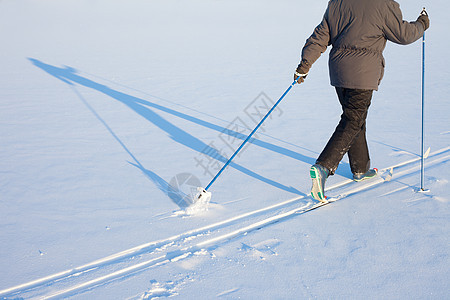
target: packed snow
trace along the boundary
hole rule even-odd
[[[76,299],[291,299],[449,299],[450,258],[449,169],[450,150],[449,95],[450,63],[445,49],[450,49],[448,1],[400,1],[405,20],[415,20],[425,5],[432,24],[426,33],[425,146],[432,149],[425,161],[425,187],[429,192],[420,192],[422,41],[404,47],[389,43],[385,51],[386,72],[379,91],[374,93],[367,126],[372,165],[383,171],[377,179],[353,184],[347,157],[327,183],[331,204],[321,205],[308,196],[310,185],[309,170],[339,121],[340,107],[328,77],[327,52],[316,62],[304,84],[294,86],[250,142],[210,188],[211,200],[193,204],[198,187],[205,187],[227,159],[292,82],[304,42],[322,17],[328,1],[209,0],[113,0],[0,0],[0,32],[2,37],[0,83],[0,299],[67,298]],[[395,166],[389,179],[390,166]]]

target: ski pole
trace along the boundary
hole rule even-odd
[[[294,81],[289,87],[282,95],[279,99],[273,106],[266,114],[253,130],[241,144],[234,153],[223,166],[209,183],[200,193],[198,197],[198,200],[205,193],[222,173],[235,157],[244,146],[251,138],[254,134],[259,128],[262,124],[278,105],[282,100],[289,92],[292,88],[297,82],[295,79]]]
[[[425,32],[423,33],[422,42],[422,108],[422,112],[421,141],[421,185],[420,189],[421,191],[425,191],[424,184],[424,114],[425,102],[424,104],[425,98]],[[423,15],[427,15],[427,13],[424,6],[422,13],[421,11],[422,16]]]

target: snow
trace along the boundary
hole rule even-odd
[[[420,180],[421,84],[422,42],[403,47],[389,43],[385,52],[387,69],[379,91],[375,93],[368,117],[368,136],[373,166],[381,169],[413,159],[411,163],[394,169],[393,180],[349,185],[327,192],[338,201],[311,211],[315,202],[308,197],[310,186],[309,169],[336,126],[340,113],[335,91],[329,84],[326,53],[315,63],[305,83],[292,89],[250,143],[210,188],[211,201],[192,208],[189,204],[198,186],[205,187],[223,163],[256,124],[262,114],[290,86],[302,45],[322,17],[327,1],[305,2],[289,0],[274,1],[140,0],[123,1],[91,0],[4,0],[0,2],[0,33],[2,37],[0,85],[0,298],[68,297],[75,299],[152,299],[169,297],[183,299],[326,299],[333,298],[448,299],[449,257],[449,124],[450,64],[443,49],[449,49],[447,2],[435,0],[425,3],[432,23],[426,34],[426,82],[425,143],[432,151],[426,161],[425,187],[431,191],[419,194]],[[406,20],[414,20],[425,4],[416,0],[400,3]],[[326,185],[330,187],[351,178],[347,157]],[[13,292],[4,291],[22,285]],[[320,111],[321,121],[315,124]]]

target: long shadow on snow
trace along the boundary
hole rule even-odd
[[[71,87],[74,92],[79,98],[83,103],[104,126],[107,130],[113,137],[130,156],[135,162],[128,162],[134,166],[141,170],[157,187],[160,190],[165,194],[168,195],[170,191],[172,196],[169,198],[182,209],[187,208],[191,203],[187,201],[185,195],[180,191],[176,190],[168,183],[163,179],[155,173],[145,168],[132,152],[128,148],[116,134],[106,122],[88,102],[78,91],[75,86],[71,85]]]
[[[76,74],[76,70],[70,67],[60,68],[44,63],[36,59],[28,58],[34,65],[51,75],[72,86],[76,83],[83,86],[94,89],[111,97],[126,105],[131,109],[164,131],[168,133],[171,139],[200,153],[206,154],[224,163],[228,160],[221,155],[218,151],[185,131],[169,122],[148,107],[154,108],[171,114],[197,124],[244,140],[246,136],[242,134],[176,111],[162,106],[112,89],[108,87]],[[313,164],[315,159],[275,145],[255,139],[251,139],[252,143],[259,146],[304,162],[309,164]],[[293,193],[302,195],[304,194],[292,187],[288,187],[272,180],[264,177],[238,164],[232,162],[230,166],[250,176],[280,189]],[[139,164],[137,165],[143,170]]]

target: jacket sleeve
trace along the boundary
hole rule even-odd
[[[403,20],[402,13],[400,9],[400,5],[394,1],[388,1],[387,6],[385,18],[385,24],[382,29],[386,39],[392,42],[399,44],[405,45],[410,44],[414,42],[420,38],[424,34],[424,29],[422,24],[418,22],[408,22]]]
[[[329,28],[327,20],[327,12],[325,15],[321,23],[315,28],[313,33],[307,40],[302,50],[302,60],[308,61],[312,65],[321,55],[321,54],[325,52],[327,48],[330,44],[330,35]]]

